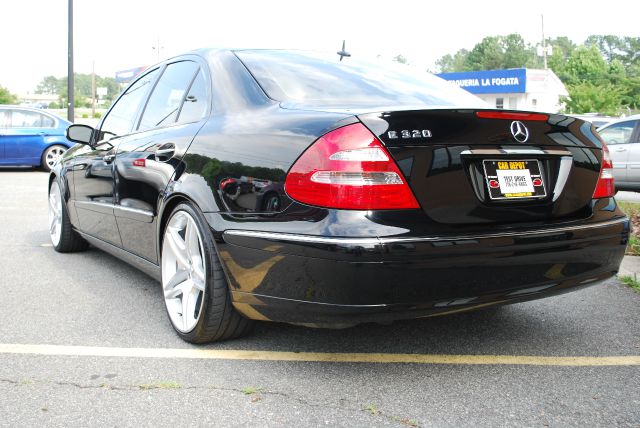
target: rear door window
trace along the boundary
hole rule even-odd
[[[34,111],[14,109],[11,115],[10,127],[17,128],[51,128],[55,126],[55,121],[49,117]]]
[[[178,122],[183,123],[197,122],[203,117],[207,110],[208,98],[206,80],[202,71],[200,70],[193,81],[179,113]]]
[[[163,73],[153,91],[146,106],[137,130],[143,130],[166,126],[170,125],[176,122],[187,91],[192,82],[195,75],[199,68],[197,63],[190,61],[183,61],[175,63],[169,64]]]

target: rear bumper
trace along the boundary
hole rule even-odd
[[[625,217],[608,221],[559,227],[470,236],[375,238],[342,238],[240,230],[228,230],[223,235],[223,243],[219,243],[219,254],[231,286],[234,306],[250,318],[316,325],[336,325],[419,317],[469,310],[492,305],[513,303],[561,293],[594,284],[616,274],[625,251],[629,230],[629,221]]]

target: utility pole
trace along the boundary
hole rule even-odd
[[[73,41],[73,0],[68,0],[68,66],[67,89],[67,100],[68,102],[67,117],[70,122],[73,122],[75,118],[74,107],[74,74]]]
[[[90,117],[94,118],[95,117],[96,97],[96,86],[95,65],[95,61],[92,61],[92,112],[92,116]]]
[[[543,60],[544,67],[545,71],[548,67],[547,58],[547,50],[545,37],[544,30],[544,16],[542,13],[541,17],[542,31],[542,40]]]
[[[160,50],[165,47],[161,46],[160,45],[160,39],[159,35],[157,36],[156,45],[151,48],[155,50],[156,50],[157,56],[157,61],[155,62],[159,63],[160,61]]]

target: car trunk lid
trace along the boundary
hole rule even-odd
[[[532,222],[564,218],[569,219],[588,218],[591,214],[592,198],[600,172],[602,153],[601,141],[589,123],[572,117],[511,111],[440,109],[436,110],[391,111],[359,114],[358,118],[381,140],[400,168],[425,213],[436,222],[451,224]]]

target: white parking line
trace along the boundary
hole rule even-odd
[[[295,352],[236,350],[157,348],[134,348],[20,344],[0,344],[0,354],[21,354],[67,356],[117,357],[140,358],[195,359],[247,360],[268,361],[330,362],[335,363],[399,363],[467,365],[520,365],[585,367],[602,366],[640,366],[640,356],[585,356],[565,357],[543,356],[493,355],[412,354],[390,353],[349,353]]]

